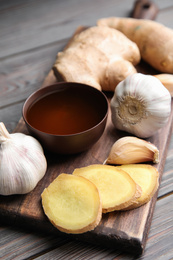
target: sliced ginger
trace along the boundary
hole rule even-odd
[[[81,176],[88,179],[95,184],[98,189],[100,193],[102,204],[102,209],[103,213],[110,212],[116,210],[120,210],[128,207],[133,204],[139,198],[141,194],[141,189],[126,172],[113,166],[105,165],[91,165],[86,167],[80,168],[74,170],[73,175],[77,176]]]
[[[41,196],[42,198],[42,203],[44,211],[51,223],[59,230],[68,233],[75,233],[73,234],[81,233],[92,230],[99,224],[102,216],[102,212],[105,213],[117,210],[128,210],[136,208],[148,202],[155,193],[158,187],[158,179],[159,175],[157,169],[151,165],[141,164],[128,164],[119,166],[101,165],[98,164],[80,168],[74,170],[73,174],[60,174],[43,192]]]
[[[133,179],[142,189],[142,192],[141,197],[140,197],[130,206],[124,209],[131,209],[136,208],[148,202],[153,196],[157,190],[159,184],[158,180],[159,176],[158,172],[156,168],[150,165],[140,164],[128,164],[130,165],[126,165],[116,166],[116,168],[121,169],[127,172]]]
[[[100,196],[98,191],[95,185],[88,180],[82,177],[69,174],[61,174],[42,192],[42,203],[44,211],[50,221],[55,227],[61,231],[68,233],[82,233],[94,229],[99,223],[101,219],[102,211]]]

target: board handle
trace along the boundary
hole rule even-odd
[[[154,2],[147,0],[136,0],[134,4],[133,10],[132,13],[132,17],[138,19],[145,19],[154,20],[156,17],[159,10],[157,6]]]

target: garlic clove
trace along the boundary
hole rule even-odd
[[[113,145],[111,149],[108,157],[106,161],[107,164],[128,164],[146,162],[152,161],[154,163],[158,163],[159,161],[159,151],[155,145],[149,142],[142,139],[135,137],[127,136],[117,140]]]
[[[164,74],[160,74],[154,75],[154,76],[161,81],[161,82],[166,88],[170,93],[171,97],[173,97],[173,75],[171,74],[166,74],[162,73]]]

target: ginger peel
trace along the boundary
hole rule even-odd
[[[140,53],[137,45],[120,32],[111,28],[105,27],[103,28],[96,26],[87,29],[75,36],[66,49],[62,52],[58,53],[56,61],[53,67],[54,75],[59,79],[66,81],[77,82],[90,85],[100,90],[110,91],[114,91],[117,84],[124,79],[129,75],[136,73],[135,65],[139,63],[140,59]]]
[[[128,37],[131,41],[135,42],[139,48],[140,52],[142,58],[153,67],[158,70],[165,73],[173,73],[173,51],[172,47],[173,43],[173,30],[157,22],[149,20],[129,18],[110,17],[108,18],[104,18],[97,21],[97,24],[100,26],[112,28],[118,30]]]

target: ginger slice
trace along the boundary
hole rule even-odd
[[[102,215],[102,209],[100,197],[98,190],[95,185],[88,180],[79,176],[68,174],[61,173],[44,191],[41,196],[42,198],[42,203],[44,211],[51,223],[58,229],[63,232],[68,233],[74,233],[72,234],[82,233],[87,231],[92,230],[98,225],[101,219]]]
[[[135,202],[137,198],[141,196],[141,189],[126,172],[113,166],[105,165],[99,165],[91,165],[86,167],[80,168],[74,170],[73,175],[80,176],[86,178],[95,184],[99,191],[101,197],[102,205],[102,213],[110,212],[116,210],[120,210],[129,206]]]
[[[133,179],[142,189],[142,192],[141,197],[140,197],[130,206],[125,209],[131,209],[136,208],[148,202],[153,196],[157,190],[159,185],[159,180],[158,182],[159,176],[159,174],[156,168],[150,165],[140,164],[126,164],[128,165],[115,166],[119,169],[121,169],[127,172]]]

